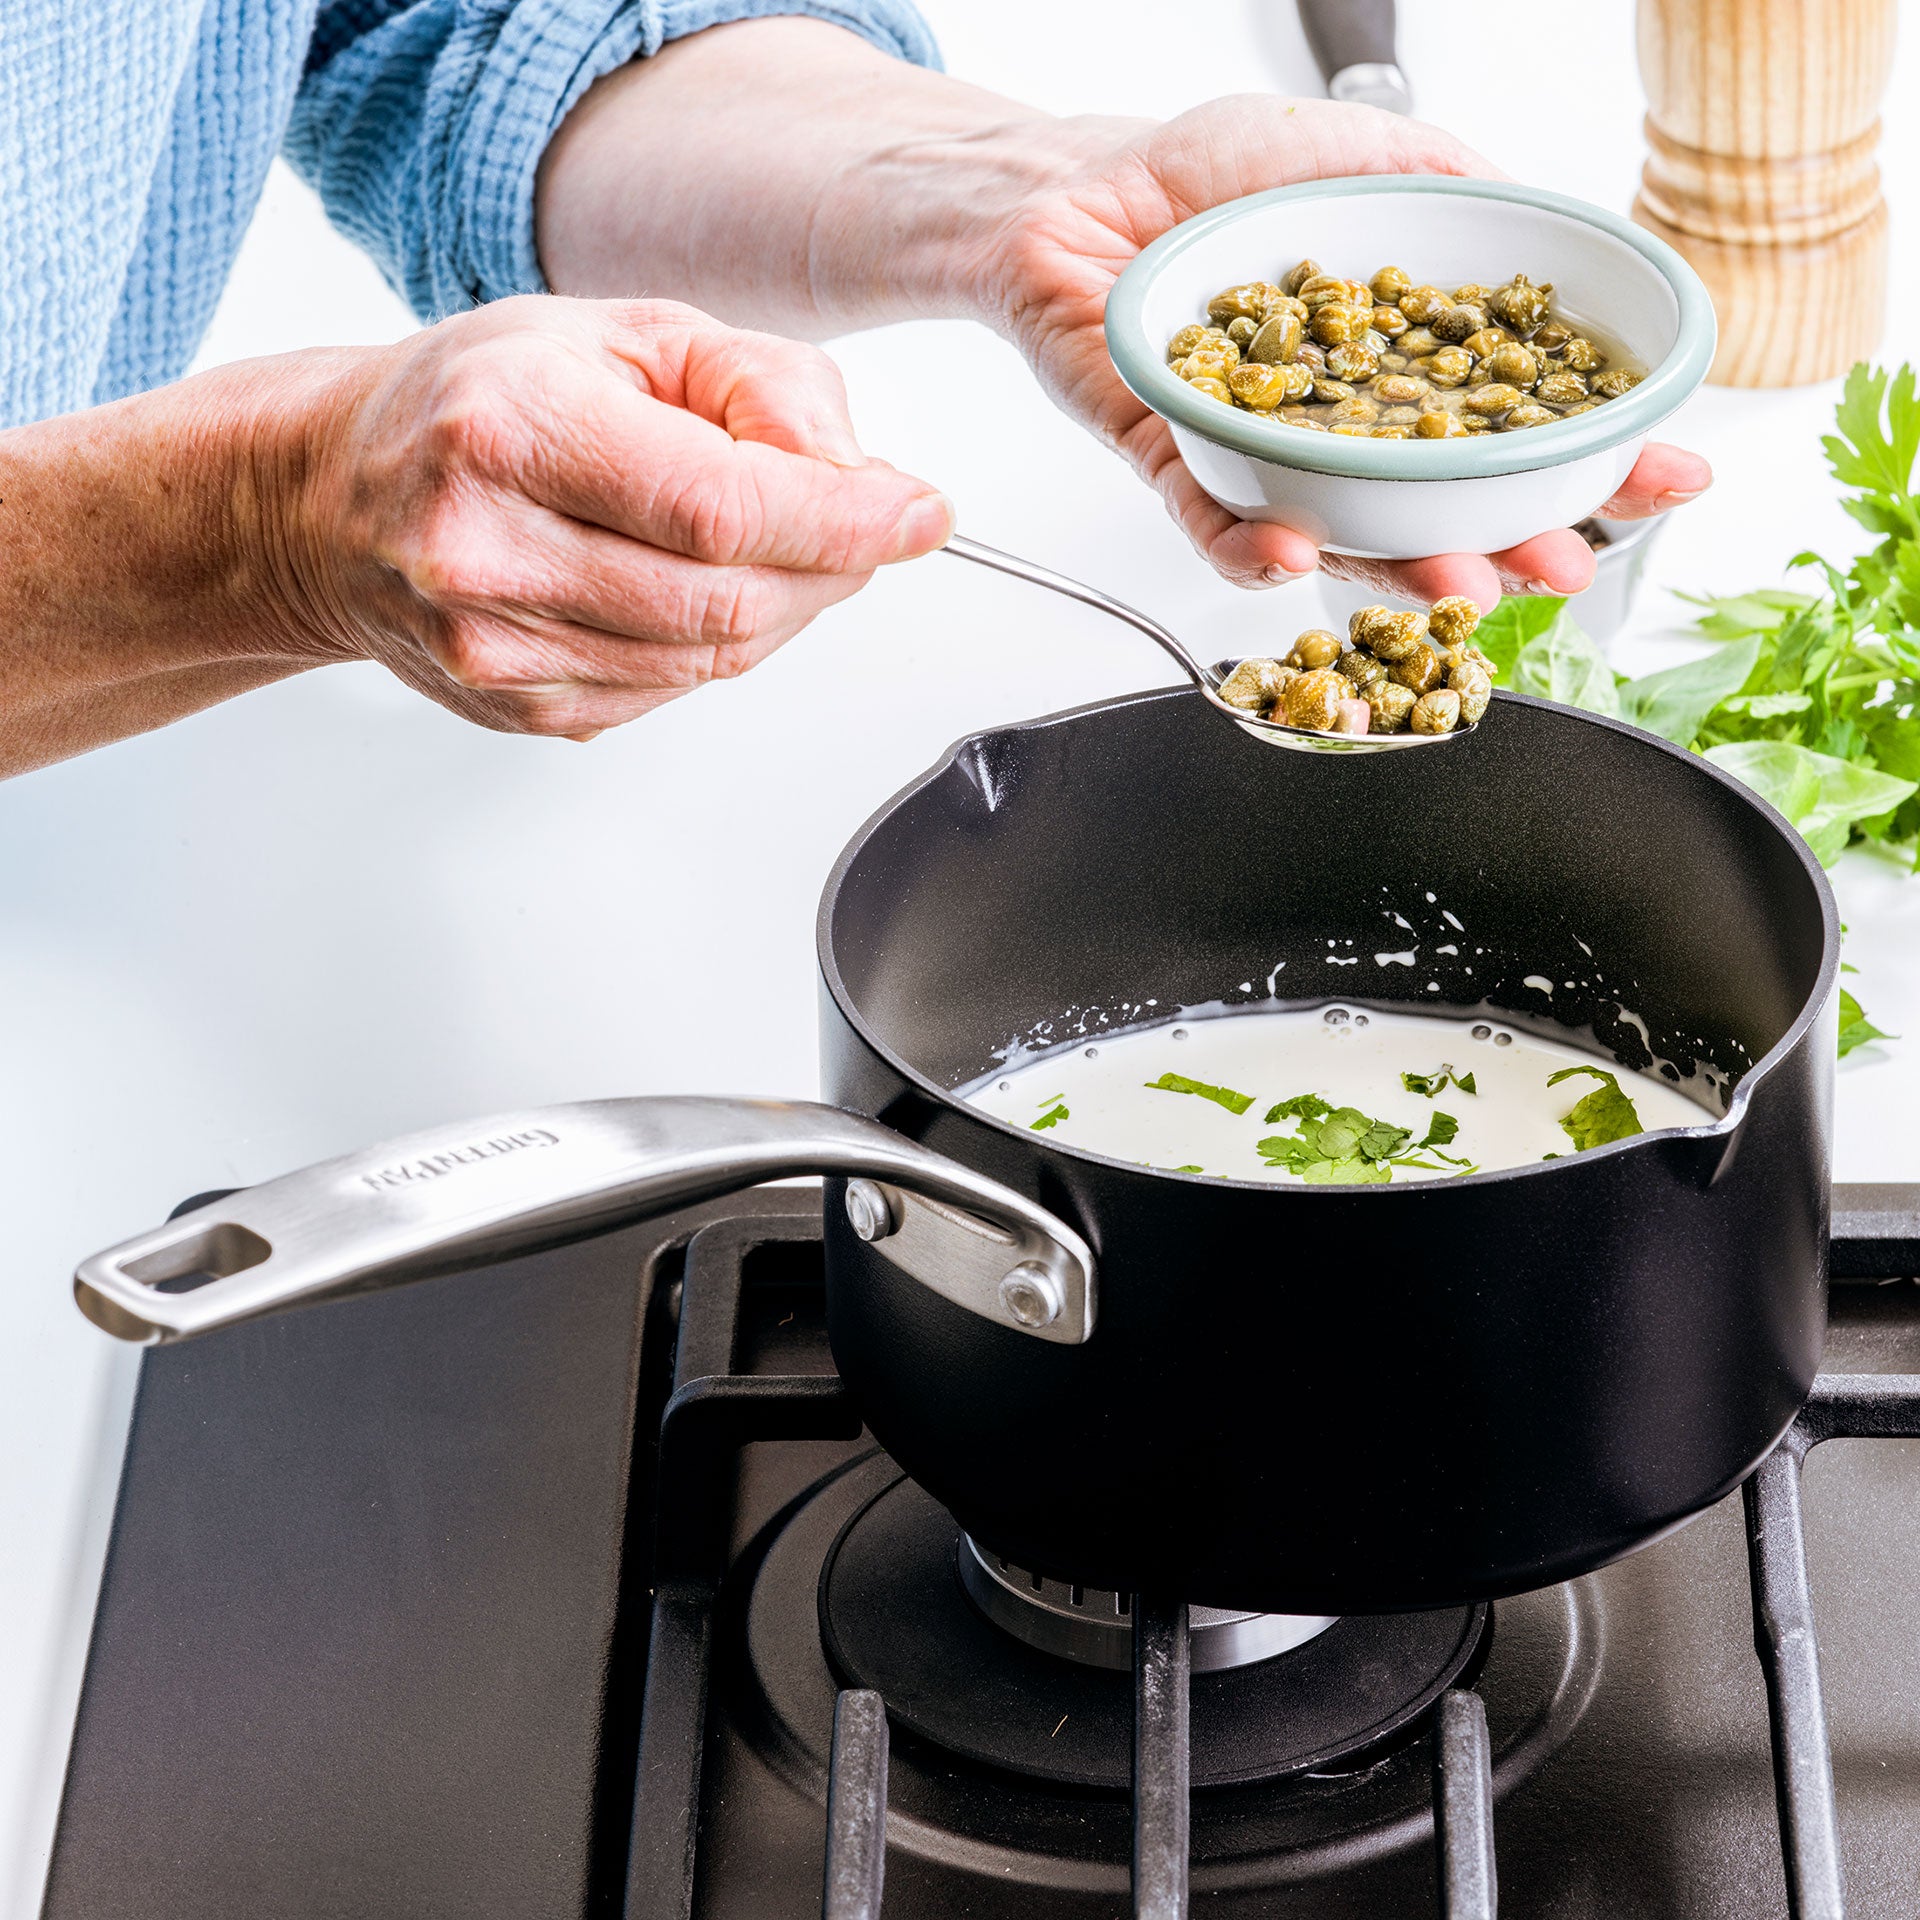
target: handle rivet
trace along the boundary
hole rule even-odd
[[[1028,1261],[1016,1266],[1001,1279],[999,1290],[1000,1304],[1009,1317],[1023,1327],[1038,1328],[1050,1325],[1060,1314],[1063,1304],[1059,1282],[1041,1263]]]
[[[845,1211],[854,1232],[863,1242],[874,1242],[887,1238],[897,1230],[897,1221],[887,1195],[874,1181],[858,1178],[848,1181],[845,1193]]]

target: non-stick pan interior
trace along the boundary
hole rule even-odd
[[[1009,1055],[1164,1018],[1179,1009],[1356,999],[1462,1014],[1488,1007],[1535,1028],[1591,1039],[1637,1071],[1659,1060],[1682,1078],[1704,1069],[1731,1085],[1785,1036],[1819,988],[1831,899],[1798,837],[1707,764],[1635,730],[1504,694],[1473,738],[1436,753],[1346,757],[1275,753],[1226,729],[1193,693],[1184,690],[1123,700],[973,737],[876,817],[845,855],[823,902],[822,955],[830,984],[881,1047],[942,1089],[968,1084]]]

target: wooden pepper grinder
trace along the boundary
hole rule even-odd
[[[1830,379],[1873,352],[1882,334],[1886,295],[1887,215],[1876,162],[1879,102],[1891,64],[1898,0],[1637,0],[1637,51],[1649,105],[1646,132],[1650,148],[1633,217],[1684,254],[1711,290],[1721,333],[1710,379],[1731,386],[1779,387]]]

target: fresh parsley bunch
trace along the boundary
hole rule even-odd
[[[1557,597],[1506,598],[1478,627],[1474,641],[1494,660],[1497,684],[1628,721],[1701,753],[1758,791],[1798,828],[1821,863],[1831,865],[1854,840],[1907,848],[1920,869],[1920,502],[1911,485],[1920,445],[1920,402],[1911,365],[1891,373],[1861,364],[1852,368],[1836,411],[1836,434],[1822,439],[1830,469],[1850,494],[1842,504],[1880,543],[1843,570],[1812,551],[1796,555],[1791,566],[1819,571],[1824,592],[1764,588],[1734,596],[1683,596],[1708,610],[1697,621],[1703,637],[1723,643],[1701,659],[1632,680],[1617,675]],[[1869,1023],[1852,995],[1843,993],[1840,1052],[1883,1035]]]

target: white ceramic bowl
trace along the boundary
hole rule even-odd
[[[1209,495],[1240,517],[1289,525],[1322,547],[1367,557],[1410,558],[1445,552],[1493,552],[1590,515],[1618,489],[1651,430],[1699,387],[1713,356],[1716,329],[1710,299],[1700,280],[1672,248],[1625,220],[1574,199],[1509,183],[1440,176],[1364,176],[1307,183],[1236,199],[1184,222],[1147,246],[1123,272],[1109,295],[1104,326],[1113,363],[1130,390],[1168,421],[1186,464]],[[1313,432],[1228,407],[1191,387],[1166,366],[1165,343],[1224,286],[1280,275],[1308,255],[1333,272],[1365,276],[1389,262],[1432,284],[1500,283],[1517,271],[1552,287],[1555,310],[1598,327],[1646,372],[1639,386],[1590,412],[1544,426],[1465,439],[1381,440]]]

